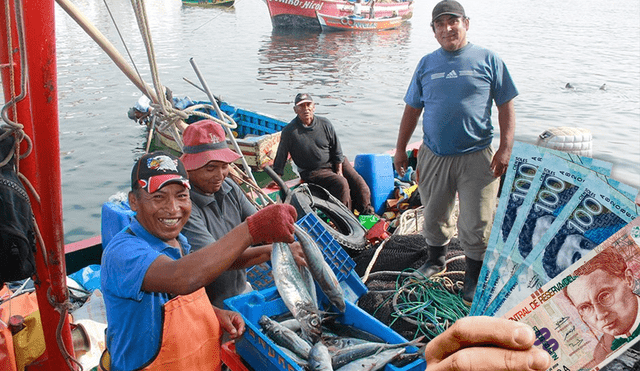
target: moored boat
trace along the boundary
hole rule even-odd
[[[265,0],[269,11],[272,22],[273,28],[295,28],[322,29],[316,16],[316,12],[331,16],[342,18],[347,17],[353,14],[354,3],[346,0]],[[362,14],[369,14],[371,5],[375,6],[374,7],[376,18],[384,18],[401,17],[402,21],[412,18],[414,5],[413,1],[402,1],[398,2],[385,0],[384,2],[378,2],[370,1],[362,4]]]
[[[235,0],[182,0],[182,4],[188,6],[210,7],[213,6],[230,6],[234,5]]]
[[[363,30],[376,31],[392,29],[400,26],[403,21],[401,16],[396,17],[384,18],[341,17],[333,16],[316,12],[317,18],[323,31],[334,31],[357,30]]]

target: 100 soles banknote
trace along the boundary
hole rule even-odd
[[[484,312],[488,315],[501,314],[500,308],[508,309],[512,305],[519,302],[529,293],[525,287],[529,282],[546,283],[553,278],[638,216],[640,207],[612,187],[598,173],[591,173],[551,225],[547,227],[523,263],[519,265],[504,287]],[[505,306],[505,301],[511,295],[511,302]]]
[[[552,357],[552,366],[547,370],[589,370],[602,367],[626,351],[639,340],[640,326],[640,218],[636,218],[590,252],[505,314],[504,318],[528,324],[533,327],[537,339],[534,345],[547,351]]]
[[[486,307],[488,300],[494,292],[488,284],[489,279],[502,252],[503,248],[515,221],[518,208],[521,207],[542,160],[543,154],[548,153],[553,154],[566,160],[589,168],[604,175],[609,175],[612,167],[611,163],[599,160],[567,153],[515,141],[505,178],[486,252],[473,301],[470,311],[470,315],[481,315]]]

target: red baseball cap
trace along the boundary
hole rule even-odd
[[[188,175],[184,166],[180,159],[168,153],[161,151],[144,154],[136,163],[133,168],[131,177],[132,185],[132,189],[143,188],[149,193],[153,193],[168,184],[174,183],[178,183],[190,189],[190,184],[188,179]]]
[[[181,159],[187,170],[193,170],[201,168],[211,161],[219,161],[227,163],[234,162],[242,156],[228,148],[226,140],[225,132],[221,125],[211,120],[202,120],[191,124],[186,128],[183,134],[183,153]]]

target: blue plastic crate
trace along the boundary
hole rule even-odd
[[[325,259],[336,275],[341,284],[347,300],[351,302],[356,302],[358,298],[367,292],[367,288],[354,270],[356,264],[353,260],[335,240],[323,225],[315,214],[309,213],[295,222],[301,227],[315,240],[322,252]],[[275,284],[271,275],[271,269],[269,264],[265,263],[257,266],[251,267],[247,272],[247,280],[256,290],[260,290],[271,287]]]
[[[231,310],[239,312],[245,320],[246,332],[240,339],[236,340],[236,351],[254,370],[261,370],[302,371],[302,368],[295,363],[274,343],[261,331],[258,321],[263,314],[271,317],[287,313],[288,309],[279,295],[276,288],[273,287],[265,290],[252,292],[225,300],[225,306]],[[338,322],[364,330],[381,338],[388,343],[402,343],[408,341],[360,308],[348,301],[346,311],[337,318]],[[419,359],[401,368],[390,365],[386,366],[385,371],[423,371],[426,367],[426,363],[423,359]],[[320,291],[318,295],[322,302],[326,304],[326,299]],[[414,352],[418,350],[414,347],[409,349]]]

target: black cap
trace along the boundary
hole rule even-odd
[[[294,104],[297,105],[302,103],[313,102],[313,100],[311,96],[309,94],[305,93],[300,93],[296,95],[295,99]]]
[[[149,193],[153,193],[169,183],[178,183],[190,189],[187,172],[182,161],[178,158],[168,153],[161,151],[144,154],[136,163],[133,168],[131,177],[132,185],[132,189],[143,188]]]
[[[432,12],[432,23],[439,17],[446,14],[451,15],[457,16],[465,18],[466,17],[464,9],[461,4],[456,1],[452,0],[445,0],[438,3],[434,8]]]

